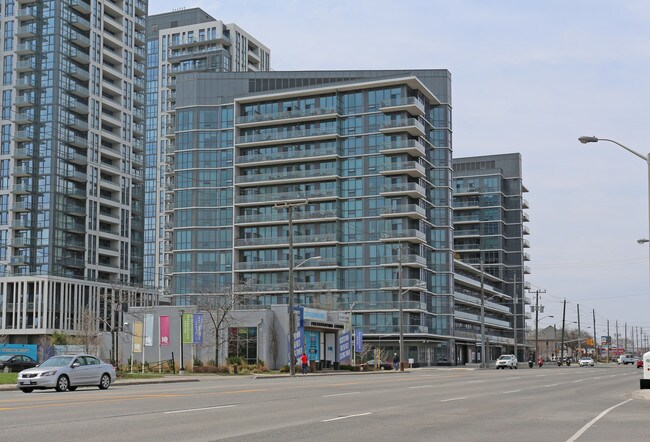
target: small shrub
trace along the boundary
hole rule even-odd
[[[285,366],[280,367],[280,373],[289,373],[290,371],[289,366],[287,365],[283,365]]]
[[[199,358],[195,357],[194,356],[193,363],[194,367],[199,367],[203,365],[202,361]]]

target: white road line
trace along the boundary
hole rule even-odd
[[[344,416],[339,417],[325,420],[322,420],[322,422],[330,422],[344,419],[356,417],[371,415],[373,413],[368,412],[366,413],[356,414],[352,415]]]
[[[546,385],[545,388],[554,387],[559,385],[557,384],[549,384],[551,385]]]
[[[430,388],[434,386],[432,385],[422,385],[420,386],[415,386],[407,387],[410,389],[428,388]]]
[[[573,381],[575,383],[579,383],[584,381],[586,379],[581,379]]]
[[[544,377],[547,375],[541,374],[539,375],[535,375],[535,377]]]
[[[444,402],[460,400],[467,399],[467,397],[460,397],[456,398],[452,398],[439,401],[441,402]]]
[[[343,393],[333,394],[321,396],[323,398],[341,396],[352,395],[356,394],[360,394],[360,392],[345,392],[347,393]]]
[[[568,438],[567,442],[574,442],[586,431],[596,422],[612,410],[632,400],[633,399],[628,399],[624,401],[609,408],[602,412],[584,426],[569,439]]]
[[[481,383],[486,381],[484,380],[474,380],[472,381],[468,381],[467,384],[477,383]]]
[[[183,413],[199,411],[203,411],[217,409],[235,407],[235,405],[224,405],[222,406],[208,407],[204,408],[190,409],[181,410],[169,411],[163,413],[165,414],[172,414]]]
[[[522,390],[513,390],[511,391],[507,391],[502,394],[509,394],[519,392]]]
[[[601,377],[603,376],[597,376],[599,377],[594,377],[591,379],[596,380],[603,378]]]

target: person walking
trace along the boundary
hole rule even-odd
[[[395,371],[397,371],[399,368],[400,359],[397,353],[394,353],[393,362],[393,366]]]
[[[307,372],[308,368],[308,358],[304,352],[301,357],[301,361],[302,373],[304,376]]]

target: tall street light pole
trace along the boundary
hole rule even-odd
[[[624,145],[614,140],[610,139],[602,138],[598,138],[594,136],[582,136],[577,139],[584,144],[590,143],[594,143],[600,141],[607,141],[617,145],[629,152],[647,162],[648,176],[648,232],[650,236],[650,153],[644,155],[636,151],[631,149]],[[649,254],[650,252],[650,246],[649,248]],[[649,264],[650,266],[650,259]]]
[[[486,354],[485,329],[485,313],[484,306],[485,302],[484,285],[484,271],[483,260],[481,257],[480,262],[480,285],[481,299],[480,308],[481,328],[480,326],[481,334],[481,368],[487,368],[486,359],[487,359]]]
[[[400,371],[404,371],[404,353],[403,320],[403,307],[402,278],[402,245],[400,241],[399,245],[398,266],[398,272],[399,276],[398,280],[399,306],[399,351],[400,367]]]
[[[181,375],[185,374],[184,366],[183,345],[183,320],[184,310],[179,310],[180,326],[180,358],[179,371],[179,375]]]
[[[293,229],[293,212],[295,208],[307,205],[307,201],[290,203],[288,202],[274,205],[274,208],[279,209],[285,209],[288,215],[289,245],[288,282],[288,295],[289,325],[290,369],[290,375],[295,377],[295,370],[296,360],[294,348],[295,330],[294,301],[293,291],[294,287],[293,275],[294,267]]]

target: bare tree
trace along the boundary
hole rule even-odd
[[[96,354],[99,346],[99,319],[88,307],[84,307],[75,328],[77,331],[76,336],[71,340],[74,344],[84,346],[84,351],[88,354]]]
[[[206,313],[212,325],[213,333],[209,339],[215,348],[215,365],[219,365],[220,349],[228,345],[230,338],[230,328],[238,325],[238,322],[233,314],[234,310],[243,309],[254,303],[255,296],[250,294],[246,291],[244,286],[233,285],[219,289],[209,293],[204,293],[196,296],[195,303],[197,311]],[[241,336],[239,343],[243,343],[248,344],[248,342],[241,342]]]

